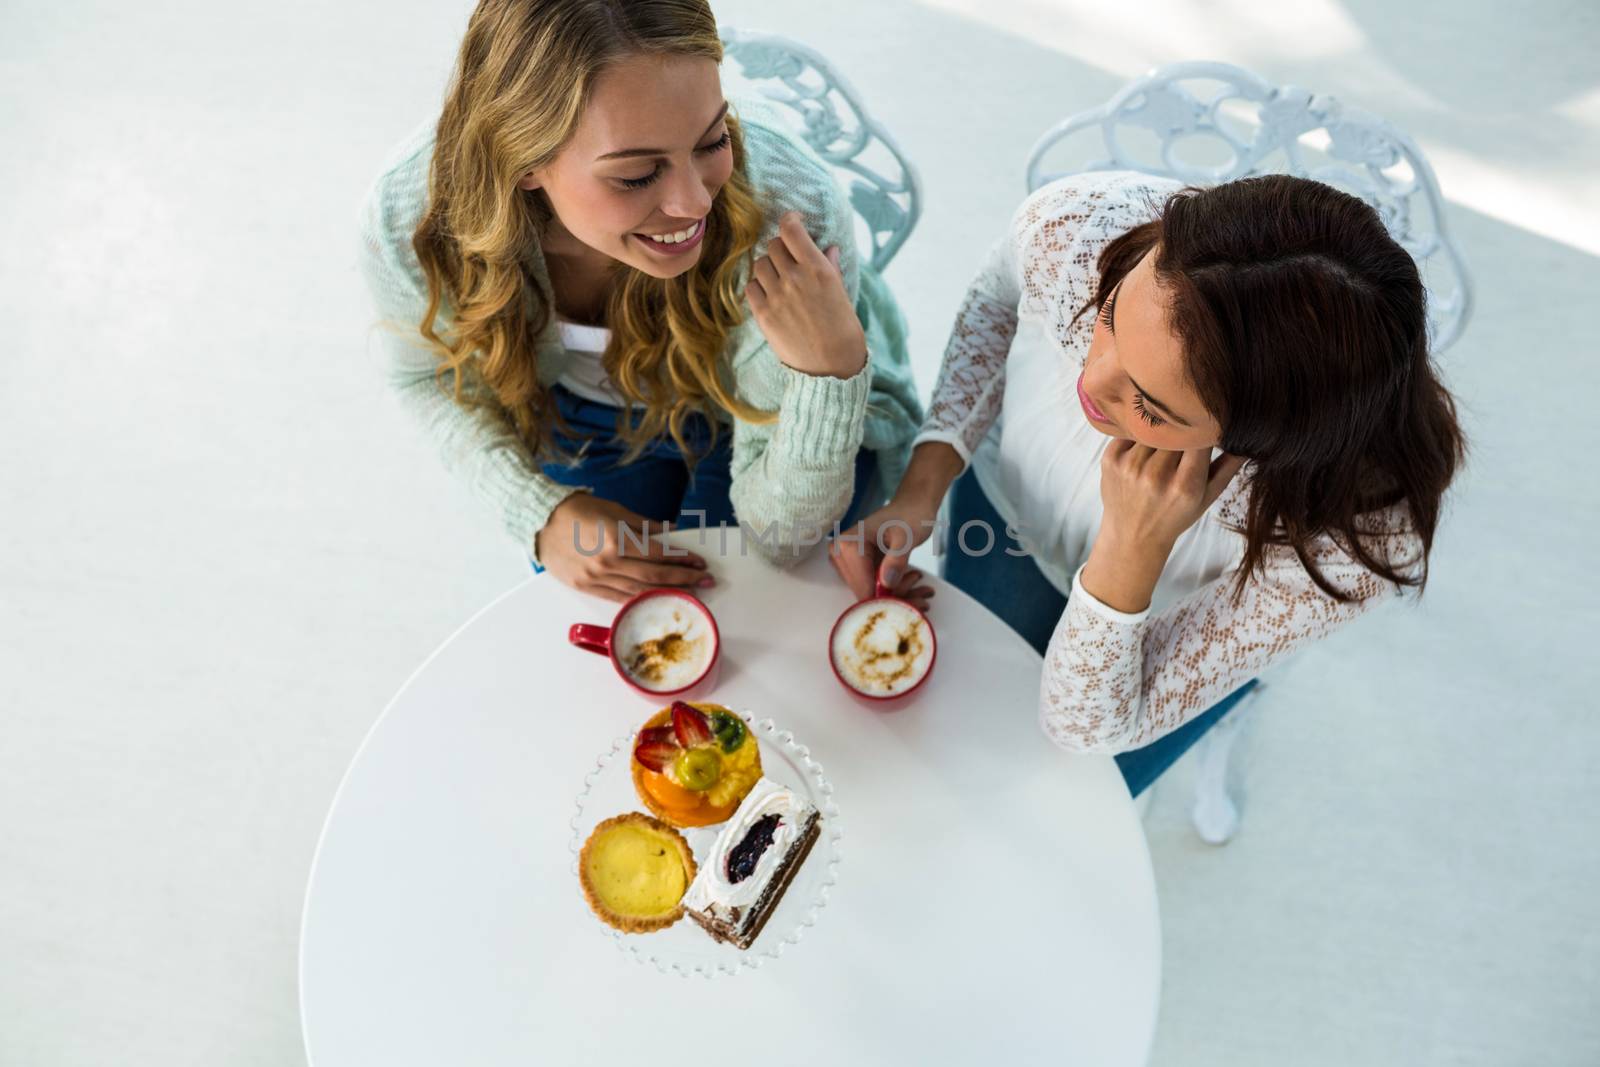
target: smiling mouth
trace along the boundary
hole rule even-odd
[[[645,246],[658,253],[668,255],[683,254],[699,244],[704,235],[706,220],[702,218],[683,230],[654,234],[637,233],[633,235]]]

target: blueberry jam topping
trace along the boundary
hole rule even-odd
[[[764,816],[755,822],[742,840],[731,850],[728,861],[728,875],[730,883],[737,884],[752,875],[761,856],[772,844],[775,832],[780,823],[780,816],[774,814]]]

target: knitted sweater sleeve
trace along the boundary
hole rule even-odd
[[[422,214],[429,154],[416,150],[388,169],[371,190],[361,214],[360,268],[380,319],[377,329],[385,375],[407,411],[433,441],[445,464],[500,521],[507,532],[535,563],[534,540],[556,506],[577,490],[544,476],[534,455],[502,409],[470,373],[461,382],[464,395],[479,402],[464,407],[455,397],[455,375],[439,372],[440,362],[418,331],[427,303],[427,287],[410,239]]]
[[[749,545],[775,563],[795,562],[845,515],[853,494],[856,456],[862,446],[872,380],[872,354],[861,371],[847,379],[805,374],[783,365],[752,321],[748,326],[750,341],[735,357],[736,375],[747,400],[777,411],[775,422],[764,424],[738,420],[734,428],[730,498]],[[778,220],[788,211],[799,211],[818,247],[838,246],[845,286],[854,305],[860,291],[860,269],[851,207],[825,164],[791,136],[774,126],[745,121],[751,182],[761,201],[766,223],[757,254],[776,236]]]

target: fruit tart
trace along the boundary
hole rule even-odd
[[[590,834],[579,856],[579,875],[585,897],[595,914],[612,927],[630,933],[650,932],[670,926],[683,916],[682,897],[696,874],[696,864],[688,843],[678,831],[642,813],[632,812],[603,820]]]
[[[630,771],[640,801],[659,819],[678,827],[708,826],[727,820],[759,780],[762,772],[758,744],[739,715],[718,704],[677,701],[648,719],[637,733]]]

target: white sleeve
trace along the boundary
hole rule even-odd
[[[1042,729],[1057,744],[1072,750],[1114,753],[1144,746],[1201,714],[1271,664],[1398,595],[1398,589],[1368,570],[1329,536],[1315,543],[1310,554],[1328,583],[1354,599],[1341,603],[1318,587],[1290,547],[1270,546],[1264,570],[1251,576],[1235,600],[1235,572],[1228,573],[1157,614],[1126,614],[1108,607],[1086,591],[1076,575],[1067,608],[1048,645],[1041,687],[1040,718]],[[1414,572],[1422,560],[1421,543],[1393,508],[1377,517],[1368,546],[1403,572]]]
[[[1063,345],[1079,311],[1093,298],[1097,283],[1099,253],[1110,240],[1154,216],[1162,196],[1179,188],[1177,183],[1131,172],[1106,171],[1073,175],[1043,186],[1025,200],[1014,215],[1004,238],[993,247],[984,265],[970,285],[949,338],[928,413],[915,443],[932,440],[948,442],[967,463],[1000,413],[1004,393],[1006,364],[1021,312],[1038,315]]]
[[[913,445],[928,441],[943,441],[955,448],[965,465],[999,414],[1004,388],[1005,364],[1018,321],[1017,310],[1020,294],[1016,268],[1014,236],[1009,235],[994,246],[985,263],[969,287],[950,334],[928,413]]]

